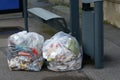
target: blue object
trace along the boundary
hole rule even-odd
[[[18,9],[20,5],[19,2],[19,0],[0,0],[0,10],[5,10],[14,9]]]

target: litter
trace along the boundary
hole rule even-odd
[[[50,39],[45,41],[44,45],[43,46],[43,59],[44,57],[47,61],[48,63],[48,69],[55,71],[63,71],[76,70],[81,68],[82,62],[82,54],[78,43],[76,39],[70,35],[65,33],[61,31],[62,32],[59,32],[56,34]]]
[[[22,31],[23,32],[16,33],[12,35],[8,38],[8,55],[7,53],[8,59],[8,63],[10,70],[23,70],[36,71],[40,71],[43,64],[44,58],[43,60],[42,53],[42,49],[44,41],[44,37],[34,32],[30,32]]]

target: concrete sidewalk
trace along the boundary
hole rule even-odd
[[[4,56],[5,52],[4,49],[1,47],[6,47],[7,45],[7,39],[9,35],[0,35],[0,80],[120,80],[119,74],[120,74],[120,54],[120,29],[114,28],[112,25],[106,24],[104,26],[104,68],[102,69],[95,69],[94,64],[91,63],[89,64],[84,65],[83,69],[81,70],[70,72],[60,73],[56,72],[52,72],[48,70],[43,70],[40,72],[34,72],[16,71],[9,71],[5,55]],[[41,35],[45,36],[46,39],[49,38],[57,32],[55,29],[50,27],[50,26],[43,23],[39,21],[39,19],[31,17],[30,19],[29,17],[29,27],[30,31],[33,31],[41,34]],[[4,27],[17,26],[24,27],[24,21],[21,15],[21,13],[17,13],[19,14],[12,14],[0,15],[0,27]],[[62,11],[61,13],[57,12],[58,13],[62,15],[64,16],[62,17],[66,16],[67,24],[68,22],[69,18],[67,15],[70,13],[65,13],[67,14],[63,15]],[[11,17],[8,19],[6,18]],[[4,18],[6,19],[3,19]]]
[[[22,71],[13,72],[9,71],[8,66],[6,61],[6,57],[2,54],[5,54],[1,49],[0,54],[0,62],[1,66],[0,71],[0,79],[9,80],[16,80],[18,78],[24,80],[26,76],[27,76],[26,80],[31,80],[35,79],[31,77],[37,76],[36,80],[45,80],[42,78],[49,77],[49,74],[53,76],[56,75],[58,76],[59,74],[61,77],[64,75],[68,75],[74,74],[74,76],[72,76],[77,78],[72,78],[74,79],[72,80],[78,80],[77,77],[78,77],[80,80],[81,74],[84,78],[88,78],[82,80],[119,80],[120,78],[119,74],[120,74],[120,56],[120,29],[114,28],[112,25],[106,24],[104,26],[104,68],[99,70],[94,68],[94,65],[92,64],[88,64],[84,65],[83,69],[79,71],[64,73],[57,74],[52,72],[43,71],[38,73],[20,72]],[[30,18],[29,21],[29,25],[30,31],[38,32],[39,33],[45,36],[45,38],[48,38],[57,32],[53,29],[47,25],[40,22],[38,19]],[[22,18],[15,18],[17,19],[12,19],[0,20],[0,26],[15,26],[15,25],[19,26],[24,27],[24,22]],[[4,35],[0,35],[0,47],[4,47],[7,46],[7,40],[8,36]],[[66,80],[69,78],[63,78]],[[59,79],[57,77],[57,79],[55,78],[57,80]],[[44,77],[41,76],[45,75],[44,76]],[[31,75],[33,76],[28,76]],[[5,77],[7,76],[8,78]],[[12,78],[11,76],[12,74]],[[15,78],[14,76],[15,74]],[[69,80],[71,80],[70,78]],[[61,79],[62,80],[62,78]]]
[[[22,71],[10,71],[8,67],[7,60],[7,58],[5,54],[7,54],[6,50],[7,44],[7,40],[10,35],[9,34],[5,35],[7,34],[3,35],[0,35],[0,80],[93,80],[89,78],[84,72],[85,71],[78,70],[74,71],[62,72],[54,72],[49,70],[45,67],[44,66],[40,72],[36,72]],[[38,19],[30,18],[29,21],[29,30],[35,32],[36,32],[44,36],[46,39],[49,38],[57,32],[56,30],[45,24],[39,21]],[[6,27],[17,26],[24,27],[24,22],[22,17],[20,18],[15,18],[0,20],[0,27]],[[0,15],[2,17],[7,16],[9,15]],[[17,16],[16,14],[14,17]],[[19,13],[18,15],[20,15]]]
[[[94,68],[94,66],[90,64],[89,65],[85,65],[83,69],[84,72],[90,77],[94,80],[120,80],[120,75],[119,77],[120,71],[120,63],[119,65],[120,61],[120,57],[119,59],[120,55],[120,36],[119,38],[120,34],[120,29],[115,28],[111,25],[107,24],[108,25],[104,25],[104,68],[99,70]]]
[[[119,38],[120,34],[120,29],[116,28],[113,26],[109,24],[104,24],[104,69],[100,69],[100,70],[94,68],[94,63],[93,65],[90,61],[90,64],[84,65],[84,68],[81,70],[83,71],[91,78],[94,80],[120,80],[119,73],[120,75],[120,57],[119,59],[120,55],[120,36]],[[64,8],[61,6],[56,6],[58,7],[54,7],[54,9],[61,12],[61,13],[69,15],[69,8]],[[61,15],[65,17],[68,22],[69,18],[68,20],[69,17],[67,17],[67,18],[63,15]]]

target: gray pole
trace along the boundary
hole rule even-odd
[[[24,17],[24,21],[25,25],[24,23],[25,27],[25,30],[28,31],[28,18],[27,5],[27,0],[23,0],[23,11]]]
[[[79,0],[70,0],[70,14],[71,12],[70,17],[70,25],[71,31],[73,36],[76,37],[76,38],[81,45],[81,37],[80,39],[81,34],[79,24]]]
[[[103,61],[104,49],[104,45],[103,47],[104,43],[103,30],[103,1],[96,1],[95,4],[95,67],[98,68],[103,68]]]

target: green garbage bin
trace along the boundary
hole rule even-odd
[[[103,43],[103,1],[101,0],[82,0],[82,34],[83,50],[83,54],[87,54],[88,55],[93,59],[94,59],[95,63],[95,67],[99,69],[99,68],[103,68],[103,56],[104,52],[103,48],[104,50]],[[91,3],[94,3],[94,7],[93,4],[91,7]]]

